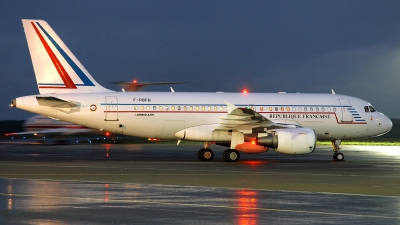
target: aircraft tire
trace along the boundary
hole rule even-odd
[[[341,153],[334,153],[333,156],[333,160],[336,161],[343,161],[344,159],[344,155]]]
[[[203,154],[203,153],[205,149],[204,148],[199,150],[197,155],[200,161],[204,161]]]
[[[240,158],[240,154],[237,150],[233,149],[228,149],[224,151],[223,156],[224,161],[229,162],[237,162],[239,159]]]
[[[210,149],[203,149],[205,148],[198,150],[198,157],[200,161],[211,161],[213,159],[214,155],[213,151]]]
[[[224,151],[223,154],[223,160],[227,162],[231,162],[228,156],[230,152],[230,149],[228,149]]]
[[[343,161],[344,159],[344,155],[341,153],[337,153],[336,156],[336,160],[339,161]]]

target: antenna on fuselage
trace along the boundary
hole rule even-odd
[[[334,90],[332,89],[331,88],[332,94],[336,94]]]

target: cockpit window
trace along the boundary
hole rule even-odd
[[[370,112],[376,112],[376,111],[373,106],[369,106]]]
[[[365,106],[365,108],[364,106],[365,112],[369,112],[369,106]]]

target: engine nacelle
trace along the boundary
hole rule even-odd
[[[287,128],[283,129],[278,129],[273,133],[267,135],[269,136],[264,136],[258,137],[258,144],[268,147],[274,148],[276,152],[287,154],[307,154],[311,153],[315,150],[317,137],[313,129],[307,128]]]

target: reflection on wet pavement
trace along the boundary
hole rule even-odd
[[[400,197],[388,197],[338,194],[298,192],[222,188],[161,185],[120,183],[79,182],[20,179],[0,179],[0,224],[129,224],[238,224],[242,225],[287,223],[306,224],[352,224],[357,223],[368,224],[389,224],[400,223]]]

